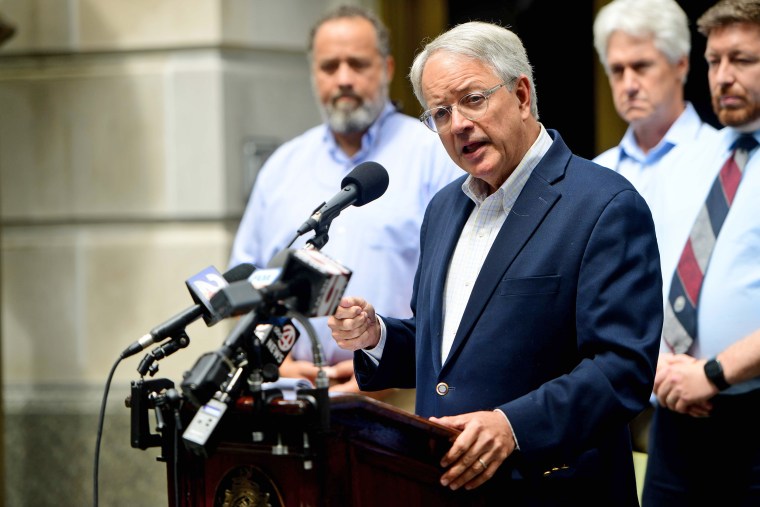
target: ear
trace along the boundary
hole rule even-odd
[[[389,84],[392,80],[394,75],[395,67],[395,61],[392,55],[389,55],[386,59],[385,63],[386,69],[386,74]]]
[[[521,114],[524,118],[531,116],[531,86],[530,81],[526,75],[520,75],[514,85],[513,92],[519,103]]]
[[[689,59],[683,55],[677,62],[676,66],[681,83],[685,83],[686,81],[689,70]]]

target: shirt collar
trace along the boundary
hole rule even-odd
[[[754,138],[760,142],[760,129],[753,132],[744,132],[732,127],[725,127],[722,132],[723,132],[723,136],[724,150],[729,151],[733,148],[738,138],[743,135],[751,134]]]
[[[372,124],[362,137],[362,144],[360,150],[350,158],[339,147],[332,132],[327,124],[323,124],[323,141],[327,146],[328,153],[335,162],[346,165],[348,167],[352,167],[366,159],[374,146],[378,141],[380,135],[380,131],[385,121],[393,114],[397,112],[396,106],[392,102],[387,101],[383,109],[378,117]]]
[[[646,163],[661,157],[679,143],[688,141],[695,138],[703,123],[696,110],[692,104],[687,101],[684,110],[668,130],[658,144],[645,154],[637,144],[632,127],[628,127],[620,143],[620,160],[627,158],[631,158],[641,163]]]

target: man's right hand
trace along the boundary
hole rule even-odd
[[[378,344],[380,337],[380,327],[373,306],[363,299],[356,297],[347,297],[342,299],[333,316],[328,318],[328,325],[332,331],[332,335],[340,348],[353,351],[365,348],[373,348]]]

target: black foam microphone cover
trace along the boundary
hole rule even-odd
[[[382,196],[387,189],[389,182],[389,177],[386,169],[377,162],[367,161],[356,166],[341,182],[341,187],[344,188],[351,184],[355,184],[358,192],[358,199],[352,204],[355,206],[361,206]]]

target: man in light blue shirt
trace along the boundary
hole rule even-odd
[[[708,358],[716,355],[730,344],[760,328],[760,200],[760,155],[756,150],[749,158],[731,208],[722,226],[708,263],[699,298],[698,317],[698,337],[689,352],[694,357]],[[657,184],[661,191],[657,193],[655,206],[660,212],[655,221],[662,266],[664,299],[669,294],[672,277],[695,220],[722,165],[729,156],[733,145],[741,132],[736,128],[728,127],[719,131],[710,142],[685,144],[684,150],[667,158],[668,168],[658,179]],[[670,352],[664,342],[661,346],[661,352]],[[755,136],[760,142],[760,133],[755,132]]]
[[[746,134],[760,142],[760,0],[720,0],[696,21],[700,32],[707,36],[705,55],[713,109],[724,128],[708,141],[685,145],[673,157],[667,156],[667,169],[658,175],[655,219],[663,273],[663,290],[667,298],[687,237],[697,260],[704,277],[696,301],[696,331],[692,345],[684,352],[673,343],[673,353],[665,343],[673,331],[666,325],[653,389],[659,403],[652,419],[648,462],[642,498],[643,507],[701,505],[760,505],[760,433],[756,424],[760,417],[760,389],[756,378],[747,380],[751,375],[737,375],[736,369],[723,370],[721,361],[735,351],[736,344],[750,344],[760,333],[760,149],[754,148],[740,158],[747,160],[732,200],[732,191],[709,193],[720,198],[710,204],[731,202],[718,233],[694,234],[691,229],[697,217],[711,223],[717,214],[704,212],[703,204],[739,136]],[[697,399],[695,388],[700,382],[713,384],[711,399]],[[673,315],[683,312],[674,298]],[[723,176],[721,188],[731,188]]]
[[[620,143],[595,157],[593,161],[619,173],[628,179],[645,199],[656,219],[657,174],[668,169],[663,159],[678,146],[696,140],[704,140],[715,134],[715,129],[701,119],[691,103],[684,100],[684,86],[688,76],[691,39],[686,13],[674,0],[613,0],[599,10],[593,24],[594,44],[601,63],[607,74],[615,108],[628,127]],[[649,420],[653,410],[651,406],[632,422],[631,427],[635,451],[646,452],[648,446]]]
[[[247,262],[263,267],[292,240],[297,229],[313,212],[315,207],[339,192],[342,179],[357,165],[366,161],[376,161],[388,171],[390,183],[384,195],[365,206],[346,209],[330,226],[328,243],[321,250],[353,271],[348,290],[371,295],[380,309],[388,314],[411,316],[409,304],[419,253],[419,231],[426,205],[438,189],[462,174],[438,141],[418,120],[398,112],[388,97],[388,87],[394,71],[387,30],[372,13],[357,7],[341,7],[322,18],[312,31],[309,51],[313,85],[325,123],[311,129],[282,145],[262,167],[235,238],[229,265]],[[326,369],[333,382],[332,391],[359,391],[353,375],[352,354],[337,347],[323,318],[312,321],[325,351]],[[313,365],[310,342],[303,335],[279,370],[282,376],[314,379],[317,370]],[[298,249],[309,239],[307,234],[291,246]]]
[[[702,140],[713,134],[716,129],[701,120],[692,104],[684,100],[684,85],[688,75],[691,43],[687,16],[675,0],[615,0],[601,8],[594,22],[594,43],[601,62],[608,76],[615,106],[619,115],[629,126],[620,143],[597,156],[594,161],[625,176],[649,203],[656,173],[662,165],[663,157],[679,144],[693,140]]]

